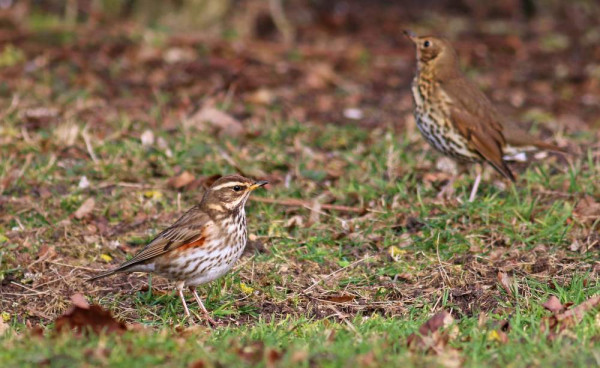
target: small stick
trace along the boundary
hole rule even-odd
[[[304,294],[315,287],[316,286],[320,283],[328,280],[340,272],[344,270],[352,267],[369,259],[370,257],[368,253],[366,256],[352,263],[333,272],[321,279],[316,281],[310,286],[305,289],[302,293]]]
[[[88,153],[95,164],[99,163],[98,159],[95,154],[87,130],[87,126],[82,130],[81,134],[87,149]]]

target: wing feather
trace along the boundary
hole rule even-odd
[[[196,246],[201,246],[208,235],[208,229],[212,221],[208,215],[196,207],[194,207],[187,212],[172,225],[159,234],[140,251],[129,260],[120,265],[115,271],[122,271],[134,265],[146,262],[154,258],[184,246],[192,244]]]
[[[465,78],[458,78],[445,83],[443,87],[449,95],[453,97],[450,111],[452,124],[468,141],[471,146],[483,159],[489,163],[501,174],[512,181],[515,181],[515,177],[503,158],[503,148],[505,144],[505,140],[500,122],[500,118],[493,105],[478,88]]]

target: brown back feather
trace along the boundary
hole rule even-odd
[[[195,206],[183,215],[172,225],[159,234],[140,251],[129,260],[123,263],[116,268],[112,270],[104,272],[90,279],[89,281],[111,275],[118,272],[122,272],[135,265],[144,263],[157,257],[173,251],[181,247],[187,246],[191,244],[195,246],[202,246],[208,236],[208,228],[212,223],[211,218],[204,212]]]
[[[440,84],[445,93],[451,97],[452,103],[450,110],[452,124],[462,135],[466,137],[472,148],[477,152],[501,174],[512,181],[515,181],[515,177],[503,159],[503,148],[506,142],[504,137],[499,115],[490,101],[474,84],[461,75],[458,75],[454,78],[444,81]]]

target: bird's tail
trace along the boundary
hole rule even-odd
[[[568,154],[569,152],[564,148],[559,147],[553,144],[548,143],[540,141],[536,141],[532,144],[538,149],[543,150],[555,152],[557,153]]]
[[[114,269],[103,272],[92,277],[87,279],[86,281],[88,282],[92,282],[99,279],[109,276],[110,276],[120,271],[119,267],[118,269]]]
[[[566,149],[550,143],[547,143],[534,137],[513,122],[504,122],[504,126],[503,133],[508,149],[517,152],[525,152],[541,150],[544,151],[549,151],[564,154],[568,154],[572,153]]]
[[[513,182],[516,182],[516,179],[510,168],[508,166],[504,160],[500,160],[500,162],[494,162],[490,160],[487,161],[502,175],[508,179]]]

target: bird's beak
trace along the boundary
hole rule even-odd
[[[403,32],[406,37],[410,39],[413,43],[417,43],[416,42],[418,38],[418,37],[413,31],[409,30],[404,30]]]
[[[252,191],[269,183],[267,182],[269,181],[258,181],[254,183],[249,187],[249,190]]]

